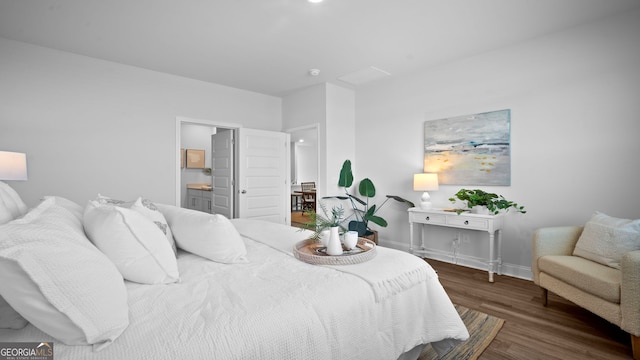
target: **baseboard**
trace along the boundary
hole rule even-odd
[[[487,271],[487,259],[472,256],[472,255],[456,253],[453,252],[427,248],[423,249],[413,248],[413,254],[417,256],[455,264],[480,270]],[[509,276],[526,280],[533,280],[531,268],[515,264],[505,263],[503,262],[501,268],[502,275]],[[380,245],[400,250],[409,252],[409,246],[405,243],[381,240]]]

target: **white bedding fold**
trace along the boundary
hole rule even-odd
[[[346,265],[322,265],[336,270],[354,275],[366,281],[371,287],[377,302],[383,301],[390,296],[408,289],[429,279],[437,278],[437,274],[431,267],[425,266],[424,261],[414,256],[409,257],[406,253],[392,249],[377,246],[378,255],[372,259],[363,263]],[[232,221],[241,235],[269,246],[293,257],[293,248],[297,242],[309,238],[311,231],[301,231],[290,227],[268,222],[257,222],[260,226],[256,226],[256,220],[234,219]]]

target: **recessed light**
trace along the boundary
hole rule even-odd
[[[309,2],[314,3],[319,3],[323,1],[324,0],[308,0]]]

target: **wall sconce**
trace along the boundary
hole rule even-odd
[[[4,151],[0,151],[0,180],[24,181],[28,179],[27,174],[27,169],[26,154],[22,153]]]
[[[436,173],[422,173],[420,174],[414,174],[413,189],[415,191],[423,191],[421,199],[420,207],[423,209],[431,209],[432,205],[428,191],[434,190],[438,190],[439,187],[438,182],[438,178]]]

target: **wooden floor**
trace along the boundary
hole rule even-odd
[[[524,359],[528,360],[541,359],[575,360],[592,359],[612,360],[619,359],[632,359],[631,353],[630,336],[616,326],[581,308],[549,292],[549,303],[547,307],[542,306],[540,289],[531,281],[505,276],[497,276],[494,283],[489,283],[487,272],[433,260],[426,259],[438,273],[441,283],[454,303],[505,319],[505,324],[496,338],[482,354],[479,360],[507,359]]]
[[[305,224],[309,222],[309,216],[300,211],[292,211],[291,214],[291,226],[305,228]]]

